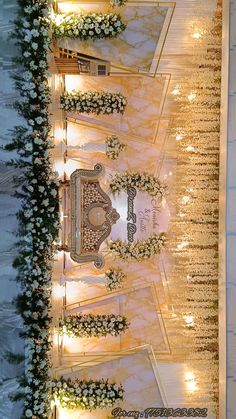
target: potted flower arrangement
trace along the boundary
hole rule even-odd
[[[112,291],[118,288],[121,288],[123,283],[123,281],[126,277],[126,276],[121,269],[117,269],[109,268],[105,273],[106,287],[108,291]]]
[[[113,160],[114,160],[118,159],[120,152],[125,149],[127,145],[123,143],[120,143],[119,138],[115,135],[111,135],[106,138],[106,153],[107,157]]]

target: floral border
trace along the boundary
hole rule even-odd
[[[48,417],[49,401],[48,387],[50,362],[49,353],[51,345],[49,331],[51,320],[50,312],[51,270],[54,252],[53,242],[57,239],[59,226],[59,212],[58,185],[55,174],[51,169],[50,151],[52,144],[50,137],[49,106],[50,102],[50,93],[48,85],[48,69],[47,56],[51,40],[50,36],[49,5],[48,0],[18,0],[19,9],[15,25],[14,39],[19,49],[19,56],[15,60],[19,72],[13,76],[22,100],[15,103],[15,107],[25,122],[13,129],[11,142],[5,147],[6,151],[17,150],[20,157],[8,163],[23,170],[16,183],[20,190],[15,195],[21,199],[22,207],[18,214],[19,226],[18,233],[19,241],[17,242],[18,256],[14,262],[14,267],[18,269],[17,279],[21,285],[21,293],[15,300],[17,311],[21,314],[24,321],[24,330],[22,335],[25,340],[25,375],[20,381],[22,391],[15,395],[15,399],[24,398],[24,406],[21,418],[43,419]]]
[[[154,176],[144,172],[133,172],[127,171],[123,173],[116,173],[112,179],[110,183],[110,189],[113,194],[119,193],[123,190],[127,190],[130,188],[137,188],[139,191],[146,192],[151,196],[156,196],[162,199],[166,195],[167,191],[167,185],[161,183],[158,178]]]

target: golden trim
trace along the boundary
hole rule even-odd
[[[169,340],[162,312],[160,305],[156,288],[154,282],[149,283],[143,283],[137,286],[129,287],[131,288],[126,288],[95,297],[69,304],[64,305],[62,308],[62,313],[61,318],[69,311],[76,311],[83,307],[83,308],[87,306],[101,301],[102,302],[124,295],[127,295],[133,292],[147,288],[149,288],[153,297],[155,308],[160,325],[160,327],[164,342],[168,350],[158,351],[155,352],[162,354],[171,354],[171,349]],[[122,345],[122,342],[119,343]],[[122,351],[122,348],[119,349]]]
[[[164,79],[164,84],[160,104],[160,111],[157,119],[155,128],[153,136],[151,141],[146,141],[143,137],[137,136],[134,134],[120,130],[116,126],[114,129],[105,127],[96,120],[96,124],[91,122],[77,119],[73,117],[67,116],[66,121],[94,129],[95,130],[102,132],[106,135],[110,135],[114,133],[114,131],[120,135],[121,139],[123,138],[124,140],[138,142],[145,144],[149,143],[150,144],[156,144],[158,137],[158,133],[160,126],[161,120],[169,120],[169,117],[165,115],[163,118],[163,113],[168,93],[171,80],[171,73],[159,73],[155,76],[157,77],[159,76]],[[127,73],[119,72],[121,73],[112,73],[112,77],[123,75],[127,77]],[[144,77],[140,74],[130,73],[128,75],[132,75],[135,77],[139,76]]]
[[[104,356],[106,353],[104,353],[97,357],[92,360],[86,362],[80,361],[75,364],[71,366],[67,365],[53,368],[53,376],[57,377],[71,373],[74,373],[89,367],[88,363],[92,362],[92,367],[94,364],[94,362],[100,363],[114,360],[118,358],[129,356],[133,356],[135,354],[141,353],[145,351],[149,358],[150,362],[156,381],[158,389],[159,390],[164,407],[168,407],[168,401],[166,393],[165,386],[161,378],[156,357],[152,345],[148,344],[144,344],[123,352],[114,354],[115,355],[113,359],[105,359]]]

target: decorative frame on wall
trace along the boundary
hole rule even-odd
[[[120,289],[108,294],[102,295],[86,300],[66,305],[66,283],[65,287],[64,307],[62,307],[61,316],[62,319],[67,314],[71,314],[77,312],[82,312],[83,310],[87,310],[91,308],[92,309],[100,304],[112,303],[112,301],[118,299],[118,302],[119,310],[122,310],[122,304],[118,298],[123,296],[127,298],[132,295],[132,293],[145,291],[149,293],[152,299],[153,311],[153,315],[155,312],[156,319],[159,323],[160,331],[162,338],[161,346],[165,346],[166,349],[159,349],[152,347],[155,354],[166,355],[171,355],[171,350],[168,337],[158,299],[157,291],[154,283],[144,283],[131,288],[126,288]],[[66,359],[69,361],[75,357],[82,360],[86,363],[90,360],[95,359],[97,360],[104,357],[108,359],[116,357],[121,353],[124,354],[128,351],[135,350],[136,346],[124,348],[126,347],[122,342],[122,336],[118,336],[120,346],[113,350],[106,350],[102,352],[98,350],[90,352],[89,350],[87,351],[78,352],[74,353],[66,351],[63,340],[63,336],[58,336],[58,349],[59,363],[60,365],[64,364]],[[119,312],[124,316],[126,313]]]
[[[167,8],[167,11],[165,17],[156,46],[150,65],[150,70],[146,71],[139,69],[135,67],[122,65],[116,63],[112,61],[110,63],[113,68],[123,72],[128,72],[130,73],[144,75],[148,77],[156,77],[157,72],[159,63],[162,55],[165,43],[172,20],[176,5],[176,2],[145,0],[129,0],[125,6],[117,10],[118,14],[124,7],[130,7],[144,6],[148,5],[148,7],[163,7]],[[84,0],[78,1],[73,0],[65,3],[75,6],[76,3],[81,6],[90,4],[93,5],[109,5],[109,1],[105,0],[101,0],[95,1],[91,0],[85,1]],[[63,6],[64,0],[60,1],[54,0],[53,7],[56,12],[64,11],[60,7],[60,2]],[[96,58],[107,59],[107,57],[98,57]],[[93,55],[91,52],[88,54]],[[66,10],[69,10],[68,6]],[[86,49],[88,46],[86,43]]]

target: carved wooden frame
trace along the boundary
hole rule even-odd
[[[104,174],[104,168],[102,164],[97,163],[92,170],[82,169],[78,169],[71,174],[70,183],[71,205],[71,227],[70,250],[70,255],[73,260],[79,263],[94,262],[95,267],[99,269],[103,267],[105,262],[103,256],[99,253],[99,249],[102,243],[110,234],[112,225],[118,220],[119,216],[115,209],[112,207],[112,203],[109,197],[101,188],[99,184],[98,178]],[[94,203],[88,205],[84,209],[83,200],[83,187],[86,182],[94,183],[102,199]],[[86,227],[94,231],[101,231],[102,235],[96,243],[94,251],[89,251],[83,248],[83,229]],[[89,211],[95,207],[101,208],[105,211],[106,217],[105,222],[99,226],[92,225],[88,218]]]

